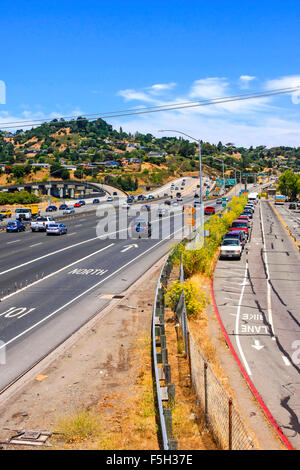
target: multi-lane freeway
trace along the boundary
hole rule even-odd
[[[33,364],[58,345],[94,315],[102,310],[109,301],[109,295],[120,294],[168,251],[175,239],[161,235],[159,227],[167,223],[171,234],[181,231],[178,221],[183,219],[182,206],[170,208],[167,216],[160,218],[154,213],[151,221],[152,231],[158,233],[154,238],[127,238],[127,229],[118,225],[118,214],[123,210],[112,207],[99,208],[97,213],[86,213],[65,222],[68,227],[68,234],[60,237],[47,237],[44,232],[34,233],[29,230],[14,234],[0,233],[1,250],[0,255],[0,341],[0,353],[6,353],[6,364],[1,366],[0,390],[8,385]],[[185,191],[183,204],[190,203],[194,200],[193,183]],[[99,235],[99,230],[104,228],[107,214],[110,214],[110,223],[105,234]],[[137,205],[130,212],[140,211],[142,206]],[[133,220],[138,213],[129,214],[129,220]],[[143,212],[139,216],[146,217]]]

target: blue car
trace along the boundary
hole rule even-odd
[[[60,223],[52,223],[54,224],[49,224],[46,229],[46,234],[49,235],[60,235],[67,234],[67,228],[64,224]]]
[[[57,211],[57,207],[53,205],[51,205],[46,208],[46,212],[50,212]]]
[[[64,210],[68,208],[67,204],[63,204],[59,206],[59,210]]]
[[[137,199],[140,200],[144,200],[145,198],[145,196],[143,195],[139,195]]]
[[[19,220],[9,221],[6,227],[6,232],[18,232],[25,231],[26,228],[24,224],[22,224]]]

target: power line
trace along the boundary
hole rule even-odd
[[[264,92],[255,92],[246,94],[236,95],[206,100],[189,101],[178,103],[173,103],[157,106],[133,108],[123,110],[106,112],[102,113],[89,114],[78,116],[62,116],[56,119],[64,119],[64,124],[74,121],[89,120],[87,121],[93,120],[96,118],[111,118],[145,114],[159,112],[176,110],[227,103],[237,101],[241,101],[284,94],[292,93],[300,90],[300,86],[287,88],[277,89]],[[0,129],[8,129],[24,127],[30,127],[44,123],[51,122],[51,125],[61,125],[63,121],[57,121],[53,122],[53,119],[43,119],[38,120],[32,120],[14,121],[5,123],[5,126],[0,126]]]

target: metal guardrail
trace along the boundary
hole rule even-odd
[[[160,426],[162,439],[163,450],[178,450],[178,441],[173,438],[172,429],[172,408],[175,398],[175,387],[171,382],[171,368],[168,362],[168,354],[166,342],[164,318],[164,290],[172,268],[171,260],[168,258],[161,271],[157,284],[154,304],[152,326],[152,337],[153,359],[156,387]],[[165,386],[161,386],[161,381],[164,381]],[[168,406],[163,406],[164,402]]]

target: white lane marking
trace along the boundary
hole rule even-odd
[[[35,324],[25,330],[21,333],[16,336],[5,343],[1,344],[0,342],[0,350],[4,348],[8,345],[24,335],[45,321],[53,316],[57,313],[71,304],[92,290],[97,287],[110,278],[125,268],[138,259],[143,256],[148,252],[152,250],[157,246],[166,240],[160,240],[160,241],[122,266],[108,276],[89,288],[68,302],[64,305],[53,312]],[[174,234],[183,229],[181,228],[173,233]],[[111,245],[108,246],[107,248]]]
[[[248,364],[242,348],[241,345],[239,335],[239,325],[240,317],[241,305],[245,288],[247,284],[247,280],[248,262],[246,262],[245,270],[244,275],[244,280],[240,295],[239,302],[238,302],[236,318],[235,327],[236,342],[240,353],[240,355],[245,366],[248,376],[252,375],[251,371]]]
[[[77,234],[77,232],[71,232],[73,233],[68,233],[68,236],[71,236]]]
[[[107,238],[111,235],[114,235],[128,230],[127,226],[126,228],[121,230],[108,233],[107,234],[91,238],[66,247],[44,255],[21,264],[8,269],[4,271],[0,272],[0,276],[7,273],[38,261],[47,257],[51,256],[84,244],[91,242],[91,241],[100,240],[103,238]],[[183,214],[179,213],[181,214],[174,214],[174,216],[180,216]],[[158,221],[161,219],[155,219],[153,223]],[[172,216],[169,216],[165,218],[169,218]],[[72,234],[68,234],[67,236],[69,235],[70,236]],[[207,202],[206,205],[208,204]],[[173,232],[176,233],[178,232]]]
[[[125,245],[125,247],[122,251],[121,249],[121,253],[125,252],[131,249],[132,248],[138,248],[138,245],[137,244],[134,244],[130,245]]]
[[[12,244],[20,241],[20,239],[16,240],[12,241],[6,243],[8,244]]]
[[[284,362],[286,366],[290,366],[291,364],[291,363],[287,357],[282,355],[283,362]]]
[[[7,299],[27,289],[32,287],[41,282],[46,280],[59,273],[66,269],[70,268],[70,267],[95,255],[109,248],[115,244],[113,243],[109,245],[80,259],[48,275],[16,291],[1,298],[0,301],[6,300]]]
[[[79,227],[83,225],[84,224],[78,224],[74,225],[74,227]]]
[[[42,244],[44,243],[41,242],[37,243],[36,243],[32,245],[30,245],[30,247],[34,247]]]
[[[250,345],[254,348],[259,351],[260,350],[264,348],[264,345],[260,344],[260,341],[258,340],[254,340],[254,345]]]
[[[264,225],[263,217],[262,212],[262,206],[260,206],[260,213],[262,232],[264,249],[263,251],[263,255],[265,259],[266,272],[267,278],[267,304],[268,320],[271,327],[272,335],[272,340],[275,340],[275,334],[274,329],[272,312],[271,297],[271,290],[270,277],[268,263],[267,254],[267,250],[265,238]]]

